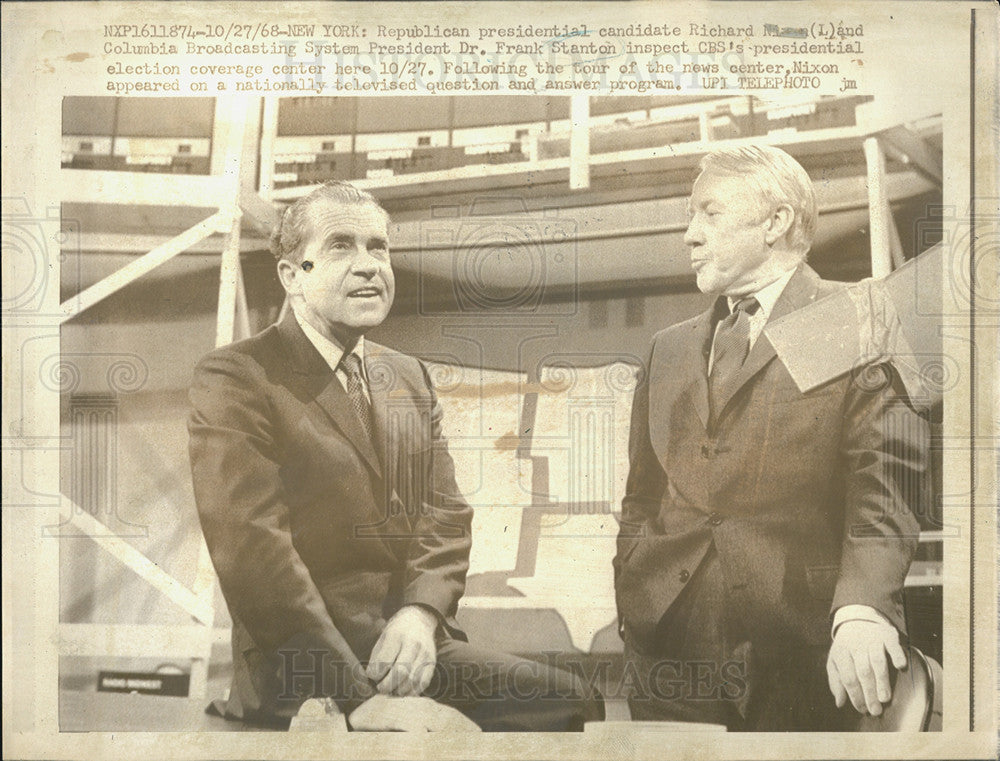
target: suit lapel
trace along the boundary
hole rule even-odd
[[[382,469],[372,441],[367,436],[346,392],[332,370],[302,331],[291,309],[278,326],[279,333],[283,338],[291,369],[296,375],[303,391],[315,401],[342,433],[344,437],[363,457],[375,474],[381,476]]]
[[[656,409],[666,411],[675,400],[689,398],[701,422],[707,429],[709,418],[709,408],[707,374],[707,358],[710,345],[712,310],[708,311],[675,328],[678,332],[668,334],[669,340],[657,341],[649,370],[649,404],[651,416],[655,416]]]
[[[388,447],[390,419],[389,411],[390,393],[390,382],[396,375],[387,365],[389,359],[385,347],[366,341],[365,348],[365,368],[375,424],[375,445],[381,456],[380,461],[387,470],[389,466],[389,459],[395,450]]]
[[[708,377],[708,362],[712,344],[713,308],[699,316],[694,324],[694,336],[693,345],[696,351],[692,359],[692,365],[698,369],[695,375],[695,385],[693,391],[693,401],[696,412],[703,425],[707,430],[710,419],[710,411]]]
[[[768,317],[767,324],[806,305],[815,299],[818,290],[819,278],[813,270],[803,263],[788,282]],[[717,401],[717,416],[721,416],[722,412],[738,391],[742,388],[776,356],[776,351],[762,330],[750,351],[744,364]]]
[[[380,462],[375,449],[375,443],[370,440],[352,406],[347,394],[331,371],[328,381],[316,396],[316,401],[342,432],[347,440],[359,451],[376,475],[381,475],[382,471]]]

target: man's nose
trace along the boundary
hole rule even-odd
[[[683,239],[686,246],[693,246],[701,244],[703,240],[700,228],[693,218],[689,223],[685,231]]]
[[[355,273],[364,274],[371,276],[378,272],[381,266],[381,261],[369,251],[366,249],[359,249],[355,254],[352,261],[352,269]]]

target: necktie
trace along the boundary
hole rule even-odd
[[[725,393],[744,363],[749,352],[750,324],[750,317],[760,307],[756,298],[750,297],[737,302],[728,316],[719,323],[715,336],[713,362],[710,378],[710,393],[712,402],[713,418],[720,412],[716,406]]]
[[[364,430],[373,446],[376,446],[375,428],[371,405],[365,393],[360,358],[352,352],[343,354],[340,365],[347,377],[346,390],[352,406],[359,419]]]

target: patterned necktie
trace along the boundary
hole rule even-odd
[[[750,316],[756,312],[760,305],[756,298],[750,297],[739,301],[734,305],[731,313],[719,323],[715,336],[713,361],[710,379],[710,391],[712,402],[713,418],[719,411],[715,406],[722,397],[746,360],[750,346]]]
[[[352,352],[343,354],[340,365],[347,378],[346,390],[352,406],[360,422],[372,445],[376,447],[375,428],[371,405],[365,393],[360,357]]]

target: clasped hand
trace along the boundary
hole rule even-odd
[[[435,637],[438,620],[432,611],[416,605],[409,605],[403,607],[391,618],[372,650],[365,673],[375,683],[380,694],[401,697],[419,696],[426,690],[434,673],[437,655]]]
[[[481,731],[477,725],[455,709],[422,696],[434,673],[437,655],[435,635],[438,624],[437,616],[429,609],[416,605],[403,606],[390,620],[371,652],[366,674],[376,684],[378,692],[353,711],[348,719],[352,729],[362,731]]]

